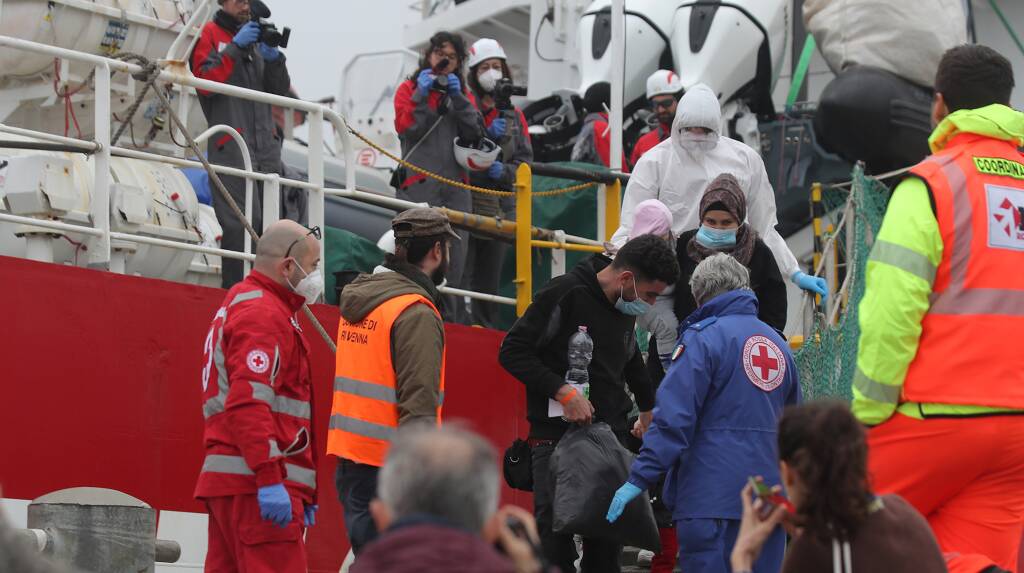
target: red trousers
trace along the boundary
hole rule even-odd
[[[926,517],[946,558],[950,573],[975,573],[993,564],[1010,571],[1016,571],[1018,554],[1024,525],[1024,416],[1000,416],[965,418],[931,418],[920,421],[897,413],[893,418],[869,431],[869,468],[874,490],[880,494],[893,493],[901,495]]]
[[[205,498],[209,516],[208,547],[204,572],[209,573],[307,573],[307,562],[303,537],[304,531],[304,516],[302,503],[299,498],[292,496],[292,521],[283,529],[261,518],[256,494]]]
[[[673,573],[676,564],[678,551],[679,551],[675,527],[665,528],[659,527],[659,533],[661,545],[661,551],[654,556],[651,563],[651,573]]]

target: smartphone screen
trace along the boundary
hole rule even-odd
[[[795,509],[790,501],[780,494],[773,492],[772,489],[760,480],[753,477],[749,477],[748,481],[757,497],[761,499],[764,504],[760,512],[762,516],[766,516],[770,514],[774,507],[781,505],[786,511],[792,514],[795,513]]]
[[[753,477],[747,479],[753,489],[756,496],[762,498],[767,498],[773,495],[770,487],[769,487],[761,481]]]

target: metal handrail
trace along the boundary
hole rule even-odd
[[[89,64],[95,67],[95,103],[96,141],[88,141],[0,124],[0,131],[62,144],[94,154],[94,194],[91,212],[93,226],[89,227],[0,213],[0,220],[44,228],[87,234],[97,238],[98,247],[90,250],[89,263],[111,265],[111,239],[173,248],[250,261],[254,258],[251,254],[156,238],[111,231],[109,198],[110,160],[112,156],[156,161],[181,167],[203,167],[199,162],[110,145],[111,72],[138,74],[146,71],[141,65],[7,36],[0,36],[0,46],[48,55],[57,58]],[[194,77],[182,61],[170,62],[157,75],[158,80],[209,92],[306,112],[309,116],[310,142],[308,162],[308,181],[300,181],[252,171],[250,162],[244,169],[213,165],[213,172],[245,178],[249,189],[253,180],[270,183],[272,189],[282,185],[305,189],[310,192],[309,223],[323,227],[324,218],[324,197],[329,194],[378,203],[388,203],[401,209],[421,205],[365,192],[357,187],[355,179],[355,152],[347,120],[336,111],[320,104],[248,89]],[[323,120],[331,122],[341,144],[346,167],[344,189],[325,188]],[[606,191],[605,234],[610,236],[617,225],[621,181],[616,178]],[[528,257],[533,231],[528,217],[515,226],[517,252],[525,248]],[[551,248],[566,248],[568,242],[592,246],[601,245],[598,241],[559,233],[560,241],[542,245]],[[511,298],[448,288],[451,293],[504,304],[516,304]],[[244,147],[244,142],[237,133],[226,126],[214,126],[204,135],[208,137],[211,130],[228,131]],[[521,284],[518,297],[521,306],[523,289]],[[321,241],[322,259],[324,245]]]
[[[248,146],[238,131],[232,127],[223,124],[212,126],[193,139],[198,144],[204,143],[213,135],[219,133],[225,133],[231,137],[240,148],[244,168],[247,173],[253,171],[251,158]],[[245,203],[244,210],[245,216],[250,222],[253,218],[253,182],[251,178],[245,176]],[[252,238],[250,234],[244,233],[243,252],[248,254],[252,252]],[[247,261],[244,266],[244,273],[248,274],[250,268]]]

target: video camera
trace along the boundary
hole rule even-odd
[[[286,27],[279,31],[275,25],[267,20],[271,17],[271,12],[268,6],[261,0],[252,0],[250,6],[251,20],[256,22],[259,25],[260,33],[258,41],[270,47],[281,48],[287,48],[291,32],[290,28]]]
[[[492,93],[495,103],[495,107],[500,110],[508,110],[513,108],[511,101],[512,96],[527,96],[527,87],[519,86],[514,85],[510,79],[503,78],[498,80]]]

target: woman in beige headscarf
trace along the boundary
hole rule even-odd
[[[732,256],[750,271],[751,288],[757,296],[759,304],[758,318],[781,332],[785,329],[787,314],[787,296],[786,287],[772,252],[746,221],[747,211],[745,197],[736,178],[729,174],[721,174],[709,184],[700,202],[700,228],[685,232],[679,237],[676,250],[681,272],[675,291],[675,314],[682,323],[697,307],[690,289],[689,280],[698,263],[712,254],[723,252]]]

